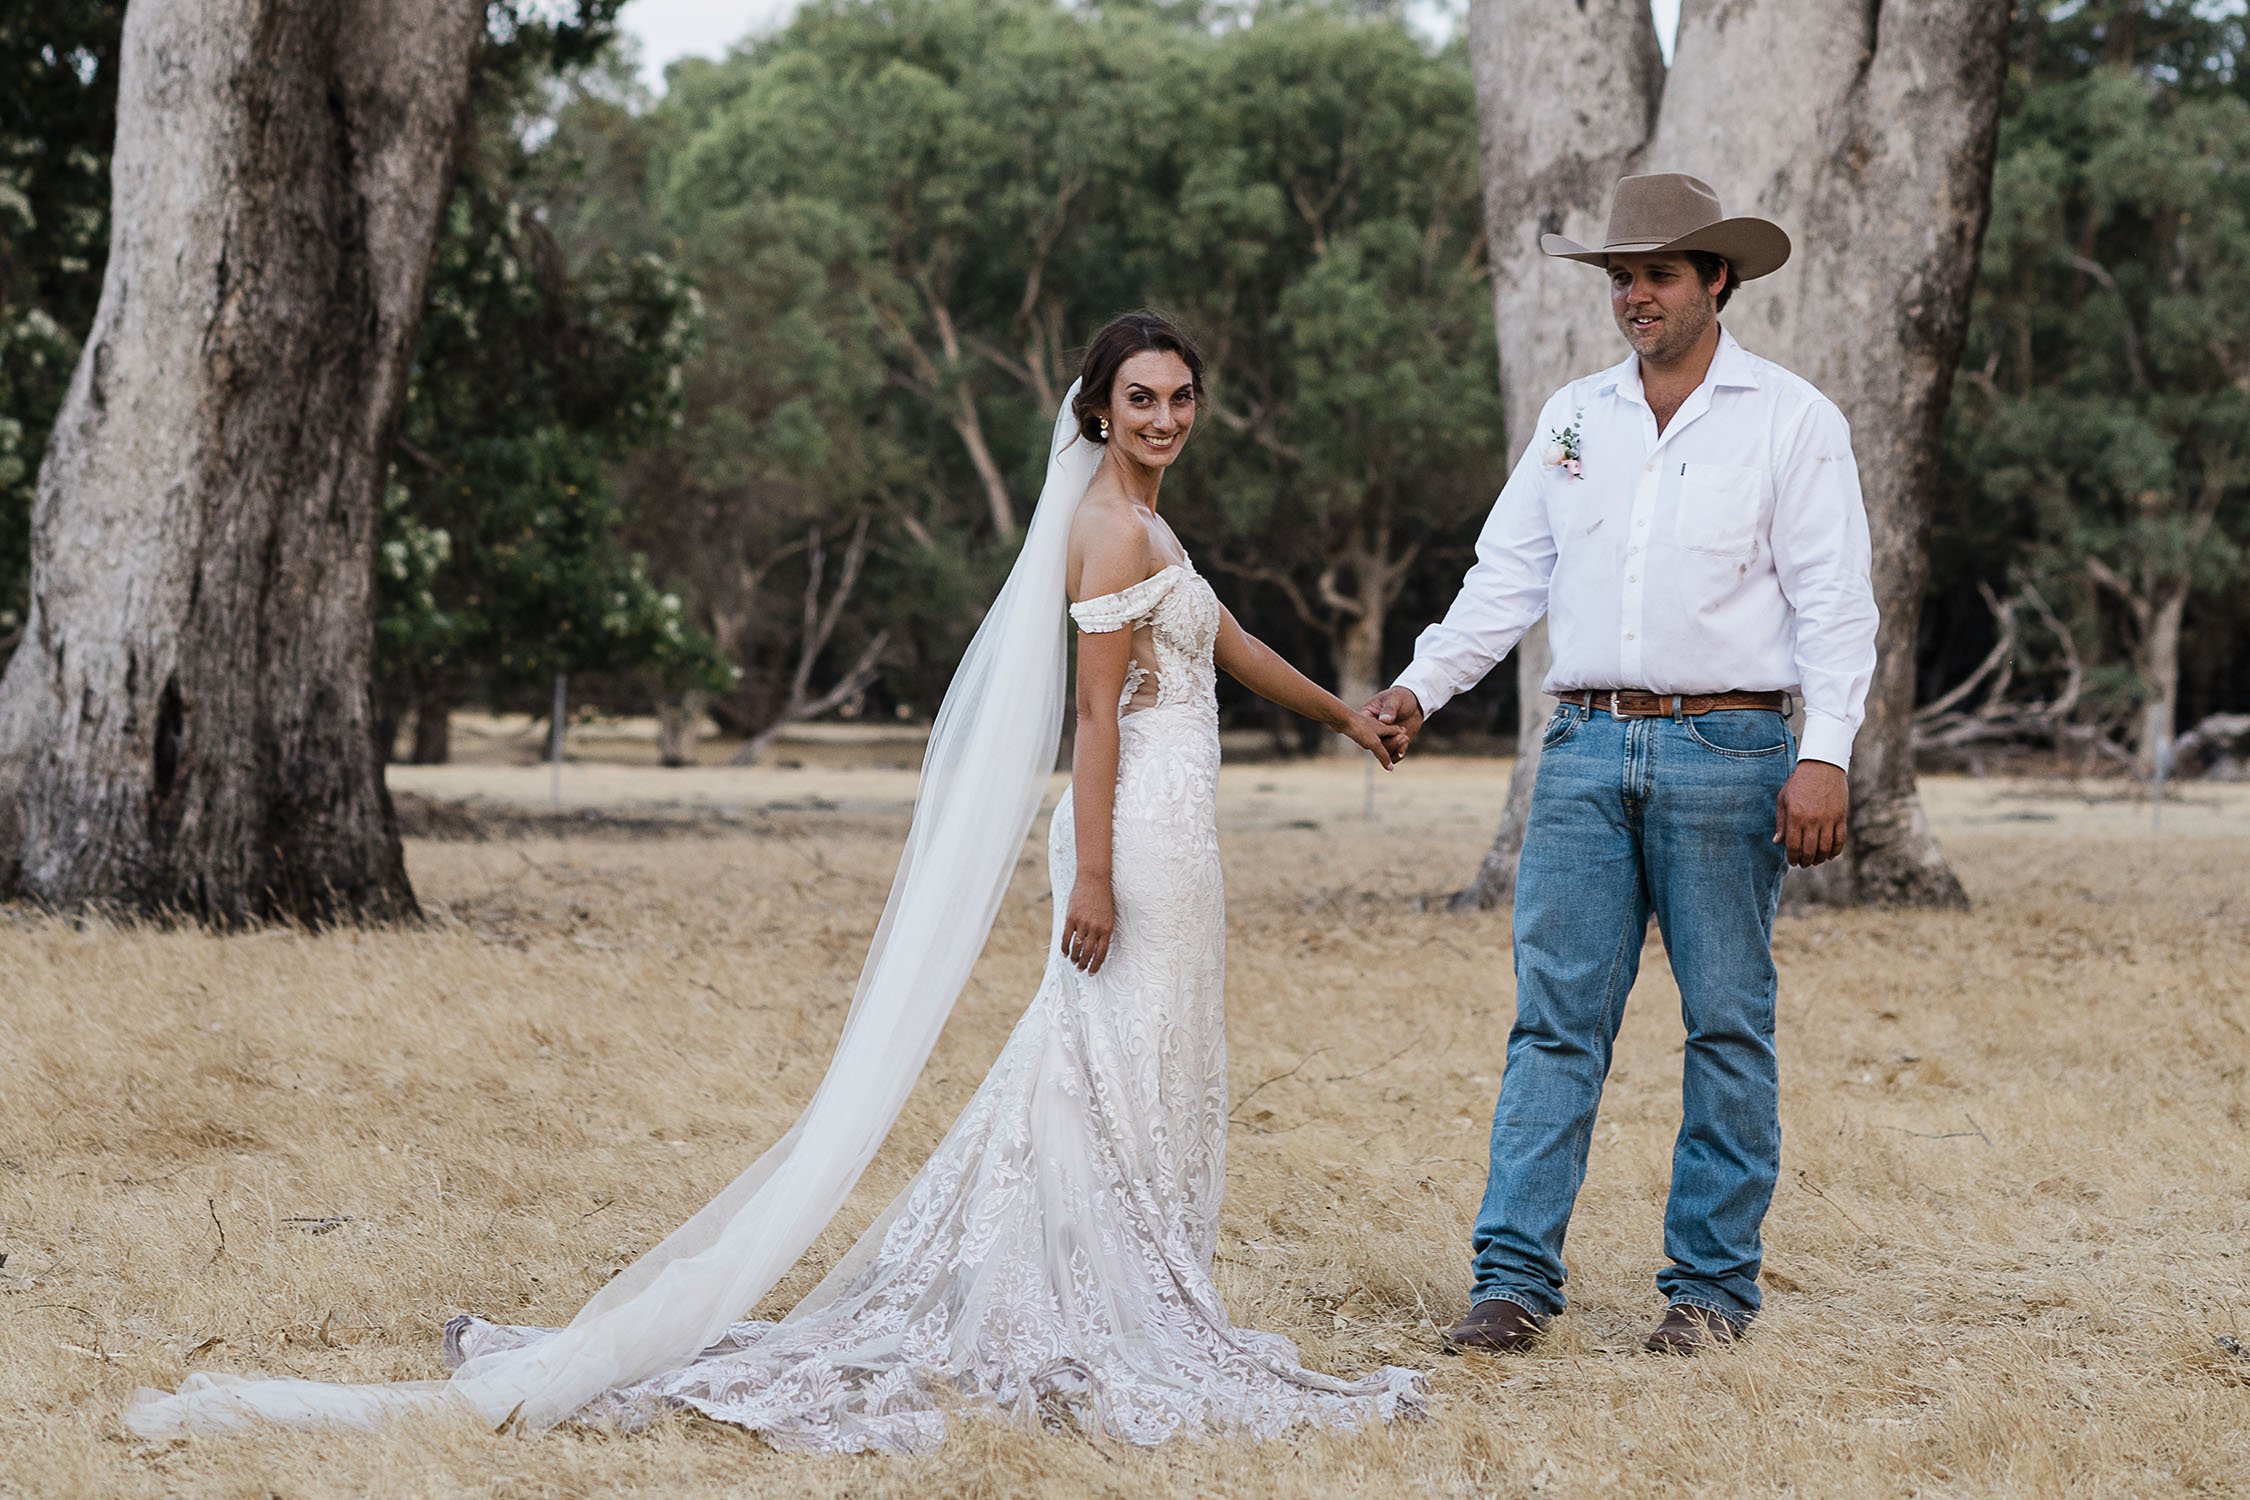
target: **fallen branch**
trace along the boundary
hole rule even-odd
[[[1258,1093],[1271,1084],[1296,1075],[1315,1057],[1329,1049],[1322,1045],[1305,1054],[1292,1068],[1261,1081],[1236,1101],[1230,1111],[1229,1120]]]

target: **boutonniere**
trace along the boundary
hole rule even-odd
[[[1582,478],[1581,428],[1583,413],[1578,411],[1568,426],[1550,433],[1551,443],[1546,455],[1547,467],[1560,467],[1573,478]]]

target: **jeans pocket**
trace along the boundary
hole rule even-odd
[[[1554,748],[1568,738],[1581,720],[1581,710],[1565,705],[1556,708],[1543,732],[1541,750]]]
[[[1792,738],[1786,717],[1769,709],[1724,710],[1681,720],[1688,737],[1704,749],[1729,758],[1753,759],[1784,754],[1791,750]]]

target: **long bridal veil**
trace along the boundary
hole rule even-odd
[[[983,947],[1053,768],[1066,683],[1065,560],[1070,521],[1100,462],[1100,448],[1080,438],[1071,411],[1074,383],[1055,422],[1045,483],[1018,559],[953,678],[932,731],[904,852],[829,1068],[809,1105],[787,1133],[700,1212],[598,1291],[564,1329],[541,1343],[470,1358],[448,1380],[364,1385],[196,1374],[176,1392],[138,1391],[125,1414],[129,1428],[147,1437],[222,1430],[263,1422],[311,1426],[369,1424],[399,1410],[468,1409],[495,1426],[512,1421],[536,1431],[561,1423],[599,1396],[682,1364],[712,1344],[786,1273],[836,1213],[895,1121]]]

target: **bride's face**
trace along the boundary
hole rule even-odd
[[[1109,444],[1119,455],[1153,468],[1166,468],[1178,455],[1196,418],[1196,397],[1192,373],[1183,359],[1169,351],[1144,351],[1131,356],[1119,368],[1112,387],[1108,413],[1110,424]]]

